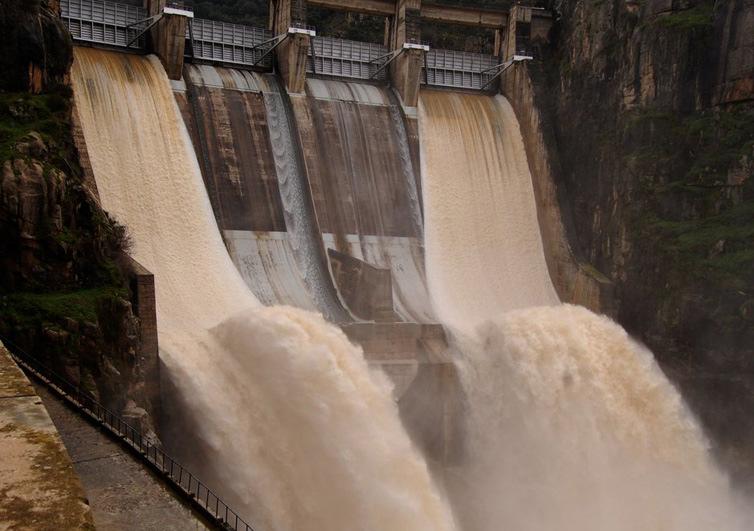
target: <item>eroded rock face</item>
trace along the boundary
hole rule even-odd
[[[69,35],[59,18],[60,8],[59,0],[4,0],[0,12],[0,32],[3,36],[0,57],[0,89],[10,91],[28,91],[36,93],[58,88],[63,85],[72,60],[72,43]]]
[[[72,99],[67,79],[73,56],[71,37],[60,19],[60,0],[5,0],[0,3],[0,131],[0,335],[10,339],[14,346],[43,357],[55,370],[85,388],[114,412],[126,414],[146,434],[152,433],[158,397],[155,385],[155,360],[142,352],[140,323],[131,306],[128,282],[132,269],[124,252],[128,244],[125,229],[112,221],[97,202],[95,186],[85,183],[72,133]]]
[[[61,144],[46,140],[40,133],[30,132],[13,146],[13,157],[5,161],[0,172],[0,233],[3,237],[0,282],[0,313],[3,317],[0,332],[26,351],[36,353],[70,381],[81,385],[112,410],[122,413],[145,434],[155,434],[151,414],[155,407],[152,390],[145,388],[145,370],[141,363],[139,323],[127,298],[128,290],[120,286],[116,271],[113,278],[93,277],[92,272],[109,263],[117,269],[119,246],[107,236],[115,228],[76,177],[71,177],[58,168],[51,153],[61,149]]]
[[[678,383],[712,435],[720,442],[720,454],[740,470],[743,455],[750,473],[754,473],[754,428],[747,412],[753,409],[754,368],[754,326],[749,309],[754,299],[754,97],[754,1],[654,0],[646,2],[563,0],[552,5],[560,13],[548,69],[536,83],[555,129],[555,142],[561,163],[558,181],[575,222],[569,238],[574,246],[615,284],[614,316],[632,333],[650,346],[666,370]]]

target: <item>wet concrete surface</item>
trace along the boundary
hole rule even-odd
[[[0,342],[0,530],[12,529],[17,531],[28,530],[94,529],[91,513],[84,492],[64,446],[42,402],[24,374]]]
[[[105,531],[138,530],[170,531],[175,530],[203,530],[211,528],[197,513],[190,508],[150,470],[121,445],[114,441],[104,432],[94,426],[44,387],[35,383],[36,391],[42,399],[70,455],[76,472],[79,476],[90,504],[96,529]]]

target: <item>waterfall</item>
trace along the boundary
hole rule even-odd
[[[560,304],[548,275],[538,225],[535,199],[521,134],[513,110],[503,97],[425,91],[420,98],[420,120],[428,281],[435,310],[453,331],[468,408],[465,458],[449,475],[449,493],[462,528],[468,531],[618,531],[641,530],[684,531],[751,529],[720,471],[711,460],[706,439],[673,386],[667,381],[650,353],[632,340],[620,326],[581,307]]]
[[[164,443],[206,482],[260,530],[452,530],[452,517],[433,485],[426,465],[403,430],[384,375],[370,372],[360,349],[350,344],[340,330],[326,323],[321,316],[288,307],[264,307],[253,297],[231,261],[221,239],[199,171],[197,160],[165,73],[156,58],[76,48],[72,75],[74,94],[102,204],[109,213],[127,227],[133,241],[132,256],[155,275],[158,325],[165,411]]]

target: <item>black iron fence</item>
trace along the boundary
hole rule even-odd
[[[254,529],[202,482],[178,462],[168,455],[137,429],[127,423],[119,416],[100,404],[92,395],[78,385],[73,384],[46,365],[21,349],[7,338],[0,336],[17,363],[33,376],[44,383],[65,400],[77,408],[80,412],[119,439],[134,451],[151,467],[158,472],[180,494],[220,529],[238,531],[254,531]]]

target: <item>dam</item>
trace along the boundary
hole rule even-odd
[[[75,43],[71,70],[77,146],[85,176],[105,211],[126,228],[131,240],[129,255],[144,280],[134,305],[154,334],[149,378],[160,401],[155,447],[178,461],[213,494],[215,509],[189,488],[188,496],[221,528],[292,531],[404,530],[409,531],[583,531],[748,529],[754,519],[709,452],[709,440],[650,352],[603,314],[611,288],[572,253],[552,174],[532,150],[544,135],[529,70],[549,38],[554,16],[547,10],[515,4],[506,12],[423,3],[419,0],[271,0],[266,28],[201,19],[182,3],[154,0],[120,3],[103,0],[60,0],[61,16]],[[384,42],[362,42],[321,35],[307,23],[307,6],[385,18]],[[422,24],[441,23],[483,29],[491,38],[492,54],[436,49],[422,40]]]

